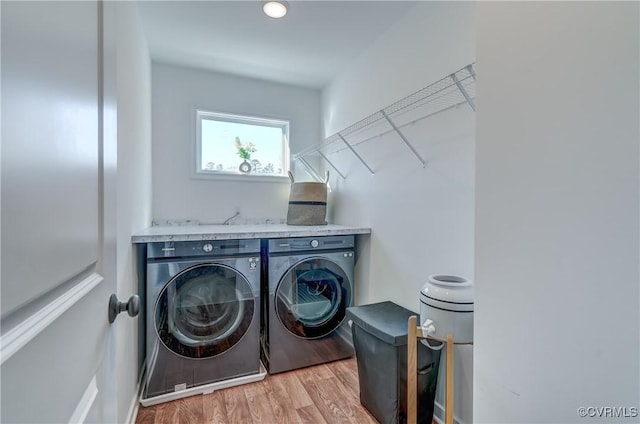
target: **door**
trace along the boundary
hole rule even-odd
[[[108,294],[115,291],[115,211],[112,161],[115,141],[111,122],[105,115],[101,73],[102,64],[101,5],[96,2],[44,2],[1,1],[1,21],[2,158],[1,179],[1,341],[1,422],[116,422],[116,416],[114,370],[113,330],[107,319]]]
[[[313,339],[323,337],[331,333],[341,324],[345,317],[346,309],[351,304],[351,282],[341,267],[331,260],[319,256],[302,260],[290,267],[281,279],[276,289],[275,296],[275,308],[277,316],[285,328],[294,335],[307,339]]]

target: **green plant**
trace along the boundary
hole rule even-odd
[[[243,159],[248,161],[251,157],[251,153],[255,152],[256,150],[254,143],[250,142],[242,143],[239,137],[235,137],[234,145],[238,151],[238,155]]]

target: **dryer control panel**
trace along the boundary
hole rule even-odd
[[[278,253],[321,250],[352,250],[355,245],[355,235],[347,235],[345,236],[331,236],[309,237],[291,238],[269,239],[269,253]]]

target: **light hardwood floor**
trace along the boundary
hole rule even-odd
[[[244,424],[299,423],[327,424],[340,423],[373,424],[378,423],[360,403],[356,359],[353,358],[279,374],[267,376],[263,381],[217,391],[211,394],[195,396],[149,407],[140,407],[135,424],[153,424],[178,423],[183,424],[207,423],[211,424],[234,423]]]

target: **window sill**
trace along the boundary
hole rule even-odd
[[[248,174],[213,172],[200,171],[193,173],[192,178],[195,179],[215,181],[224,181],[247,182],[257,182],[280,183],[285,183],[290,184],[290,180],[288,176],[272,175],[267,175],[258,173],[254,174]]]

